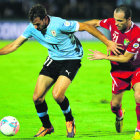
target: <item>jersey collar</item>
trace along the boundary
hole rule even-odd
[[[124,33],[128,33],[134,26],[134,22],[131,21],[132,24],[129,30]]]
[[[48,14],[48,20],[49,20],[46,30],[48,27],[49,25],[50,27],[51,18],[50,14],[49,16]]]

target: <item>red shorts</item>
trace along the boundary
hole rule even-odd
[[[140,82],[140,68],[139,68],[134,71],[117,71],[111,72],[112,82],[112,93],[117,94],[118,94],[126,90],[130,90],[136,83]]]

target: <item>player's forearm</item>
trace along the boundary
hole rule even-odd
[[[15,51],[16,50],[26,41],[28,40],[22,36],[21,36],[19,37],[13,42],[7,45],[1,49],[0,50],[0,55],[3,55],[8,54]]]
[[[12,44],[9,44],[1,49],[0,50],[0,55],[5,55],[15,51],[18,47],[19,46],[15,46],[11,43]]]
[[[96,19],[92,19],[94,20],[86,21],[84,23],[91,25],[95,27],[98,27],[99,25],[100,20]]]
[[[112,55],[108,56],[106,55],[104,59],[112,61],[120,62],[121,63],[125,63],[129,61],[131,59],[123,55],[120,55],[116,56]]]
[[[90,25],[87,25],[85,28],[85,30],[97,38],[101,41],[107,46],[109,46],[109,40],[98,30],[94,27]]]
[[[100,31],[95,28],[91,30],[89,28],[89,33],[90,33],[101,41],[107,46],[109,46],[109,41]]]

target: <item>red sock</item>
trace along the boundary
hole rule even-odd
[[[122,118],[122,111],[121,106],[123,105],[119,106],[115,107],[116,106],[112,106],[112,101],[111,103],[111,109],[114,114],[116,114],[116,116],[120,118],[121,116]]]
[[[140,103],[136,103],[136,109],[137,121],[137,129],[140,130]]]

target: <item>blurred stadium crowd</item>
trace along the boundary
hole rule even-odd
[[[1,20],[14,19],[27,19],[28,15],[28,12],[31,6],[37,3],[43,4],[47,9],[49,15],[58,16],[63,18],[72,19],[89,19],[96,18],[100,19],[105,18],[112,17],[113,15],[114,8],[118,5],[122,4],[126,4],[130,6],[132,8],[133,14],[133,20],[139,22],[140,20],[140,15],[139,17],[140,9],[140,0],[0,0],[0,18]]]

